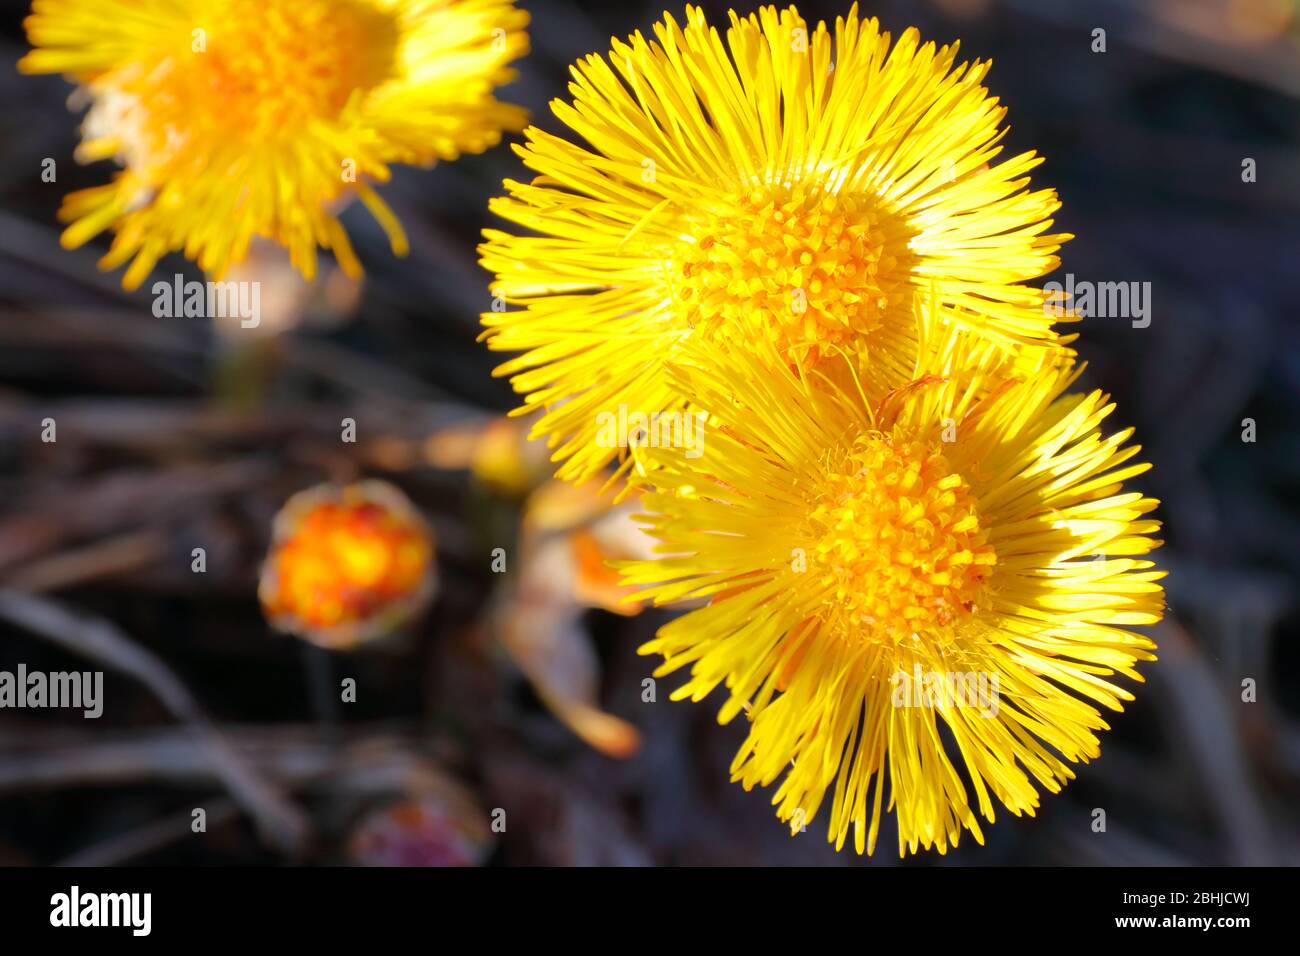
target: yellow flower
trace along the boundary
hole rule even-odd
[[[487,230],[480,254],[499,302],[524,308],[483,314],[490,348],[525,352],[498,368],[526,398],[526,409],[546,408],[533,433],[549,438],[563,478],[582,480],[625,453],[597,439],[597,416],[623,406],[646,415],[679,405],[663,367],[688,336],[734,348],[770,339],[789,362],[813,368],[842,348],[854,352],[864,378],[889,387],[899,384],[914,355],[913,295],[936,296],[944,319],[1006,349],[1051,338],[1042,291],[1023,284],[1055,268],[1062,234],[1046,234],[1059,203],[1053,190],[1029,191],[1027,173],[1041,161],[1030,152],[996,163],[1004,111],[981,84],[989,63],[957,64],[957,46],[922,45],[916,30],[905,31],[894,44],[874,20],[859,19],[855,7],[830,30],[821,22],[812,31],[794,8],[732,17],[725,44],[698,8],[688,7],[684,28],[667,13],[649,41],[639,33],[573,65],[572,103],[555,101],[553,111],[587,146],[531,127],[517,152],[538,176],[530,183],[506,181],[508,194],[491,202],[492,211],[540,236]]]
[[[70,224],[61,238],[65,247],[76,248],[109,227],[117,234],[101,266],[108,270],[133,260],[122,281],[127,288],[139,286],[161,256],[180,249],[215,278],[243,257],[253,236],[268,236],[287,247],[294,265],[309,278],[314,275],[317,246],[331,249],[349,275],[361,268],[335,212],[340,201],[357,195],[388,233],[394,254],[405,255],[407,240],[394,214],[368,184],[388,181],[391,163],[426,164],[484,150],[526,122],[522,109],[496,101],[491,89],[515,76],[507,63],[527,51],[526,14],[506,0],[36,0],[25,27],[34,48],[18,65],[26,73],[62,73],[81,85],[90,104],[76,158],[84,163],[113,157],[124,167],[110,184],[71,194],[59,215]]]
[[[914,382],[869,402],[856,388],[841,390],[828,374],[793,369],[770,343],[750,357],[694,348],[672,372],[675,386],[712,413],[700,458],[689,462],[677,448],[648,448],[657,490],[644,496],[649,530],[664,558],[624,564],[626,578],[659,603],[704,599],[708,603],[664,626],[642,652],[664,655],[657,677],[690,666],[690,679],[672,696],[700,701],[721,684],[727,689],[721,723],[744,711],[752,723],[731,772],[747,789],[783,778],[773,799],[779,817],[799,831],[831,793],[829,839],[842,848],[852,824],[857,852],[875,850],[885,786],[898,823],[900,853],[957,844],[963,826],[983,842],[978,816],[994,820],[993,797],[1015,814],[1035,812],[1038,785],[1054,793],[1073,775],[1069,763],[1098,756],[1099,705],[1118,711],[1131,694],[1111,680],[1116,674],[1141,681],[1134,664],[1154,659],[1154,643],[1127,628],[1155,623],[1163,613],[1162,573],[1145,557],[1156,545],[1155,501],[1120,485],[1149,466],[1131,463],[1139,448],[1124,446],[1132,429],[1103,438],[1097,428],[1113,409],[1103,393],[1064,394],[1079,372],[1064,366],[1043,369],[1027,380],[999,380],[964,367],[968,357],[954,336],[948,348],[931,350]]]

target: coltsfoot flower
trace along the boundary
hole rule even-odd
[[[845,350],[854,356],[862,379],[887,388],[901,384],[915,354],[914,298],[935,297],[943,320],[1008,350],[1053,338],[1042,291],[1027,284],[1055,268],[1063,235],[1049,232],[1058,204],[1054,190],[1029,190],[1028,172],[1042,161],[1030,151],[997,163],[1005,111],[982,85],[989,63],[958,63],[956,44],[936,48],[908,29],[895,42],[854,7],[833,26],[810,27],[794,8],[731,16],[725,42],[697,7],[688,7],[684,27],[666,13],[649,40],[640,33],[572,66],[571,102],[554,101],[553,112],[585,145],[530,126],[518,154],[537,177],[529,183],[510,181],[490,209],[536,235],[487,230],[480,253],[499,306],[521,306],[483,314],[490,348],[524,353],[498,368],[526,398],[524,410],[545,409],[533,432],[549,439],[563,479],[585,480],[625,453],[597,440],[597,416],[624,407],[645,415],[680,407],[663,367],[688,338],[735,349],[770,340],[788,363],[811,369]]]
[[[62,210],[64,247],[76,248],[108,228],[115,238],[100,266],[109,270],[130,262],[122,284],[138,287],[162,255],[181,250],[214,278],[243,257],[253,236],[269,237],[287,247],[293,264],[311,279],[318,247],[330,249],[351,276],[361,268],[335,212],[341,201],[358,196],[387,232],[395,255],[405,255],[408,242],[395,216],[370,185],[388,181],[392,163],[426,164],[489,148],[504,131],[523,128],[525,112],[494,99],[493,88],[515,76],[507,64],[527,51],[526,14],[506,0],[35,0],[25,27],[34,49],[18,63],[25,73],[66,73],[90,104],[76,158],[83,162],[113,158],[124,167],[110,184],[68,195]]]
[[[403,493],[385,482],[367,481],[345,486],[322,485],[293,495],[276,517],[271,548],[261,574],[259,594],[264,613],[273,626],[327,648],[345,649],[392,632],[422,610],[431,598],[435,587],[434,544],[430,528]]]
[[[489,822],[470,796],[456,787],[447,793],[399,801],[372,811],[360,820],[347,840],[345,857],[354,865],[393,867],[459,867],[480,865],[490,852],[493,840]]]
[[[732,765],[733,778],[748,788],[781,780],[772,802],[794,831],[811,822],[829,794],[829,839],[842,848],[851,826],[858,853],[875,848],[883,806],[896,812],[900,852],[955,846],[964,827],[983,843],[980,817],[993,821],[995,800],[1017,815],[1035,812],[1039,787],[1055,793],[1073,774],[1069,764],[1099,755],[1100,707],[1117,710],[1132,697],[1115,675],[1141,681],[1135,664],[1153,659],[1154,643],[1128,628],[1156,623],[1163,614],[1162,574],[1145,555],[1157,546],[1156,500],[1123,490],[1122,482],[1145,471],[1127,429],[1104,438],[1098,428],[1114,408],[1103,393],[1065,394],[1079,372],[1061,364],[1020,380],[957,373],[966,358],[960,348],[932,350],[913,382],[874,400],[822,373],[793,369],[771,342],[747,355],[687,349],[688,362],[672,369],[676,387],[711,412],[702,458],[687,462],[678,449],[648,449],[657,489],[645,496],[646,522],[663,558],[624,564],[626,579],[658,603],[706,600],[707,604],[663,626],[641,653],[663,655],[657,677],[689,667],[690,679],[672,696],[699,701],[724,685],[720,722],[746,714],[750,731]]]

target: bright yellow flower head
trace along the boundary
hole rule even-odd
[[[936,48],[909,29],[895,42],[853,9],[830,30],[821,22],[812,30],[793,8],[732,17],[725,41],[692,6],[683,28],[667,13],[649,41],[639,33],[573,65],[572,102],[553,102],[554,112],[586,145],[531,128],[518,152],[538,177],[530,183],[507,181],[509,195],[492,201],[492,211],[540,236],[486,230],[481,263],[496,275],[491,289],[504,302],[524,308],[484,314],[490,348],[525,352],[501,366],[531,408],[546,408],[534,434],[549,437],[564,478],[586,479],[621,454],[595,439],[597,417],[622,405],[647,415],[680,403],[662,369],[687,337],[735,348],[770,340],[787,362],[812,369],[843,348],[853,353],[866,380],[898,385],[915,352],[914,294],[937,298],[943,318],[1005,348],[1051,339],[1041,291],[1024,284],[1055,268],[1062,234],[1046,234],[1059,203],[1053,190],[1029,191],[1027,173],[1041,161],[1029,152],[996,164],[1004,111],[981,84],[989,63],[957,64],[957,45]]]
[[[72,249],[111,227],[117,235],[101,266],[111,270],[133,259],[122,284],[134,289],[163,255],[181,249],[214,278],[243,257],[253,236],[267,236],[288,247],[293,263],[309,278],[314,274],[317,246],[332,250],[349,275],[361,269],[335,213],[341,200],[357,195],[389,234],[394,253],[404,255],[407,241],[396,218],[368,184],[388,181],[390,163],[427,164],[497,144],[503,129],[520,129],[526,120],[522,109],[496,101],[492,88],[514,77],[508,63],[527,51],[526,14],[506,0],[35,0],[25,28],[35,49],[18,64],[27,73],[64,73],[82,86],[91,104],[77,156],[83,163],[113,157],[124,167],[111,184],[75,193],[65,200],[63,245]]]
[[[1099,705],[1118,711],[1131,694],[1112,681],[1117,674],[1141,681],[1134,664],[1153,659],[1154,643],[1127,628],[1156,623],[1163,613],[1162,573],[1145,557],[1156,545],[1155,500],[1122,489],[1122,482],[1145,471],[1126,430],[1103,439],[1097,428],[1113,408],[1103,393],[1063,394],[1079,373],[1063,366],[1000,382],[968,367],[964,347],[933,350],[913,382],[876,400],[834,386],[831,375],[793,369],[770,343],[749,356],[691,349],[672,374],[678,388],[712,413],[701,456],[692,461],[672,446],[647,449],[657,490],[643,499],[663,559],[624,564],[626,577],[659,603],[705,599],[708,603],[662,627],[641,652],[663,654],[659,676],[690,666],[690,680],[672,696],[699,701],[723,684],[722,723],[744,711],[752,724],[731,771],[747,789],[782,779],[773,801],[795,831],[810,823],[830,793],[829,838],[841,848],[852,824],[857,852],[874,850],[883,803],[897,815],[901,851],[956,845],[964,826],[982,843],[979,815],[994,820],[993,797],[1015,814],[1035,812],[1039,786],[1055,793],[1073,774],[1068,764],[1098,756]]]

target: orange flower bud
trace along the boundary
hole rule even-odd
[[[367,481],[342,487],[324,484],[292,496],[276,517],[271,548],[261,574],[259,595],[265,614],[273,626],[327,648],[346,648],[383,636],[411,619],[426,606],[435,589],[434,543],[430,529],[404,494],[386,482]]]

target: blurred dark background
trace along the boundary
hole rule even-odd
[[[474,249],[502,179],[524,174],[507,146],[426,171],[401,167],[382,192],[409,230],[412,254],[397,261],[363,209],[344,216],[368,275],[359,286],[328,275],[312,290],[267,265],[268,284],[285,297],[285,327],[251,348],[201,320],[153,318],[147,290],[129,296],[94,264],[103,247],[61,251],[55,214],[64,193],[107,180],[111,164],[75,165],[78,118],[64,106],[72,88],[60,78],[17,75],[26,2],[0,0],[0,670],[89,668],[87,648],[107,654],[105,716],[92,722],[64,712],[0,711],[0,864],[372,862],[357,835],[378,829],[415,842],[403,862],[898,865],[889,822],[873,861],[835,853],[824,842],[824,815],[793,840],[773,816],[769,791],[743,792],[726,773],[743,727],[715,725],[716,704],[669,703],[670,677],[649,704],[641,696],[652,663],[634,654],[663,616],[616,616],[567,593],[550,595],[553,629],[522,644],[502,638],[500,620],[523,609],[517,576],[490,573],[491,549],[514,549],[545,516],[535,461],[507,442],[503,477],[487,463],[486,438],[513,400],[475,334],[489,300]],[[1294,864],[1300,860],[1300,513],[1300,337],[1294,284],[1300,255],[1300,6],[1292,0],[879,0],[862,6],[896,33],[911,24],[939,43],[960,38],[964,57],[994,59],[988,85],[1010,110],[1006,155],[1035,148],[1048,158],[1033,176],[1062,194],[1059,227],[1072,233],[1058,279],[1151,282],[1153,319],[1146,329],[1112,317],[1079,324],[1086,385],[1111,391],[1155,467],[1140,484],[1163,501],[1170,615],[1156,631],[1161,658],[1103,742],[1103,754],[1032,820],[1000,815],[983,849],[968,838],[945,858],[924,855],[906,864]],[[256,577],[276,508],[301,487],[367,475],[397,483],[427,514],[438,535],[441,593],[428,615],[393,640],[334,656],[268,629],[256,603]],[[663,8],[638,1],[606,6],[527,0],[533,49],[501,97],[527,106],[540,126],[559,132],[546,102],[564,94],[568,63],[658,19]],[[636,729],[641,747],[625,760],[588,745],[560,717],[585,701]],[[841,3],[800,3],[810,21],[844,12]],[[161,263],[153,278],[199,274],[179,258]],[[339,420],[355,417],[362,440],[340,445]],[[358,702],[339,704],[338,681],[357,678]],[[192,808],[208,809],[207,833],[191,833]],[[191,573],[191,548],[206,548],[207,571]],[[40,442],[44,418],[58,422],[58,443]],[[57,184],[40,182],[44,158],[57,160]],[[505,832],[483,831],[495,809],[505,810]],[[724,25],[726,4],[704,3],[714,25]],[[1093,809],[1107,810],[1107,832],[1092,831]],[[1106,53],[1092,53],[1094,28],[1106,30]],[[1256,182],[1242,182],[1243,159],[1256,160]],[[1243,442],[1243,419],[1255,421],[1256,441]]]

